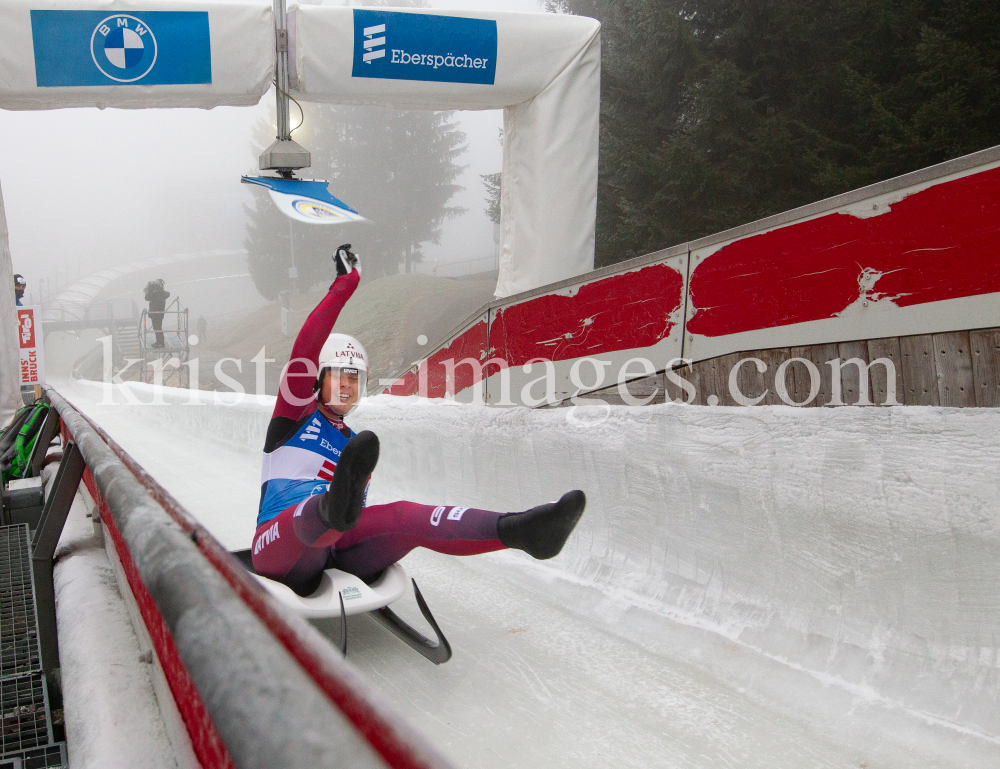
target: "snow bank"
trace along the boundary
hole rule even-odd
[[[372,502],[403,497],[421,502],[520,510],[580,487],[588,493],[588,510],[563,553],[553,563],[565,578],[592,586],[617,600],[712,632],[864,700],[874,700],[1000,745],[1000,653],[1000,510],[1000,412],[985,409],[875,408],[804,409],[661,406],[539,410],[499,409],[382,396],[366,400],[349,420],[355,429],[373,429],[382,439],[381,459],[373,481]],[[123,406],[145,425],[210,433],[209,439],[242,446],[250,463],[259,451],[271,406],[268,402],[238,406]],[[163,397],[179,404],[189,395],[175,390]],[[147,400],[154,392],[139,385],[134,391]],[[195,396],[207,404],[213,394]]]

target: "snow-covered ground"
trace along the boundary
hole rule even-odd
[[[434,668],[364,616],[350,621],[349,658],[460,767],[599,767],[990,767],[1000,765],[1000,543],[1000,413],[993,410],[726,408],[668,406],[535,410],[499,410],[384,396],[364,402],[348,422],[379,434],[383,450],[372,488],[372,501],[403,497],[422,502],[520,510],[578,486],[588,492],[588,510],[560,557],[541,564],[514,552],[459,559],[418,550],[405,559],[456,652],[449,664]],[[80,382],[59,389],[100,424],[230,549],[249,546],[259,497],[259,457],[271,403],[235,406],[187,405],[187,392],[163,391],[160,406],[99,406],[100,386]],[[419,616],[408,598],[393,607],[417,625]],[[130,391],[149,402],[155,391],[137,384]]]

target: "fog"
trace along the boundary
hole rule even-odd
[[[209,250],[242,248],[245,232],[244,204],[253,201],[253,191],[240,183],[239,176],[258,172],[251,136],[254,124],[273,109],[273,92],[251,108],[148,110],[83,109],[0,113],[0,170],[14,269],[29,280],[28,300],[37,300],[42,281],[52,281],[52,288],[103,269],[149,258]],[[458,183],[465,188],[449,204],[467,208],[466,214],[444,223],[440,245],[428,244],[423,250],[425,267],[442,266],[494,253],[493,226],[484,213],[486,193],[479,175],[500,171],[502,150],[497,140],[502,111],[457,113],[469,150],[456,162],[467,167]],[[536,0],[505,2],[431,0],[431,8],[541,11]],[[350,190],[337,191],[350,203]]]

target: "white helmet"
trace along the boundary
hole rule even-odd
[[[337,333],[331,333],[323,346],[319,356],[319,372],[317,382],[317,389],[323,377],[324,371],[328,369],[344,369],[357,371],[359,379],[359,401],[365,394],[368,370],[368,356],[362,344],[356,339],[348,335]]]

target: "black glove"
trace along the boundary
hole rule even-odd
[[[336,267],[338,277],[346,275],[355,270],[360,271],[358,256],[351,251],[351,244],[343,244],[337,248],[333,257]]]

